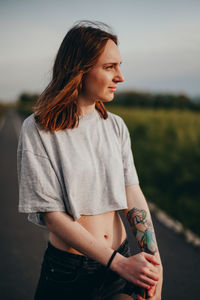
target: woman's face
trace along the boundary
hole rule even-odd
[[[85,79],[83,86],[83,92],[80,96],[84,98],[87,101],[91,102],[99,100],[106,102],[112,101],[114,97],[114,93],[116,89],[118,81],[123,83],[124,79],[120,70],[121,59],[118,47],[110,38],[107,42],[103,52],[99,58],[95,66],[86,74]]]

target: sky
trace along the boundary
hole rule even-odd
[[[100,21],[108,24],[119,39],[119,48],[122,59],[121,70],[124,76],[125,82],[118,84],[118,91],[127,90],[133,90],[157,93],[183,93],[193,98],[200,96],[200,17],[200,0],[194,0],[120,0],[99,1],[91,0],[75,0],[71,1],[65,0],[0,0],[0,32],[1,36],[0,59],[0,101],[15,101],[22,92],[41,93],[49,83],[54,60],[63,38],[74,23],[80,20]]]

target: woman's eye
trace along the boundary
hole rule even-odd
[[[107,67],[105,68],[107,69],[114,67],[112,65]]]

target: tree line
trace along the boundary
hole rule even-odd
[[[174,108],[185,109],[200,110],[200,98],[198,101],[194,101],[186,95],[184,94],[177,94],[179,95],[171,94],[167,94],[155,93],[157,94],[143,92],[133,91],[124,91],[126,92],[121,92],[115,95],[115,101],[111,104],[116,105],[120,105],[128,107],[140,107],[161,108]]]
[[[174,108],[183,109],[200,110],[200,98],[196,101],[194,101],[188,96],[184,94],[166,94],[156,93],[156,94],[144,92],[134,91],[122,91],[115,94],[114,102],[113,100],[110,104],[116,106],[135,107],[160,108]],[[39,94],[33,93],[26,93],[28,92],[20,94],[17,101],[18,105],[33,105],[39,96]]]

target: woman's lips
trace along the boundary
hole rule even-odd
[[[108,88],[111,89],[113,92],[117,90],[115,89],[117,88],[111,87]]]

